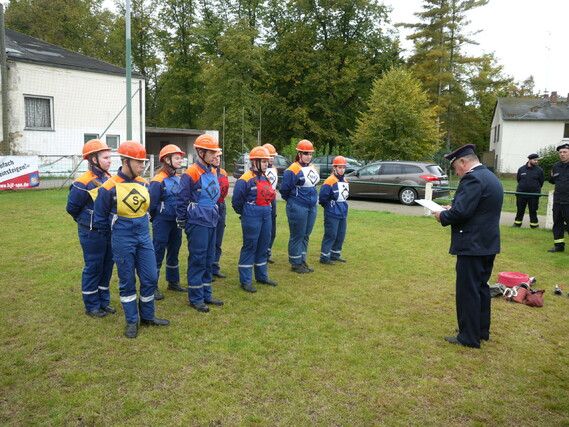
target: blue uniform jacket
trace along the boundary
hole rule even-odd
[[[348,205],[346,201],[349,194],[344,194],[349,191],[347,187],[342,189],[345,193],[340,195],[340,190],[339,183],[347,183],[343,175],[339,176],[335,174],[332,174],[325,180],[320,189],[319,198],[319,203],[324,209],[325,216],[342,219],[346,218],[348,214]]]
[[[150,196],[150,202],[149,213],[152,220],[158,216],[165,220],[175,221],[176,217],[176,195],[179,191],[180,187],[180,178],[176,173],[169,174],[164,171],[160,171],[151,181],[149,190]]]
[[[98,194],[94,208],[94,225],[101,233],[106,234],[112,231],[116,235],[150,234],[149,221],[147,211],[143,216],[136,218],[130,218],[118,216],[117,211],[116,183],[136,183],[147,188],[149,187],[149,183],[143,178],[139,177],[132,179],[126,175],[119,169],[118,173],[99,188]]]
[[[207,167],[198,162],[196,162],[187,169],[181,177],[180,190],[176,197],[176,209],[177,217],[189,224],[195,224],[206,227],[216,227],[219,219],[219,209],[217,205],[217,201],[220,196],[220,188],[215,169],[211,166]]]
[[[500,250],[500,237],[499,222],[503,199],[503,186],[497,177],[483,165],[478,165],[465,174],[461,179],[454,198],[451,209],[441,212],[440,217],[441,225],[446,226],[451,225],[451,239],[450,254],[458,255],[482,256],[499,254]]]
[[[549,182],[555,185],[554,196],[554,203],[563,204],[569,204],[569,163],[564,163],[560,161],[555,163],[552,167],[552,175]]]
[[[236,182],[232,198],[232,206],[236,213],[240,215],[253,215],[257,212],[262,211],[271,211],[271,203],[274,199],[276,194],[268,178],[261,172],[250,170],[241,176]]]
[[[78,224],[91,228],[93,228],[93,214],[94,204],[93,199],[89,191],[94,189],[101,185],[111,177],[109,174],[93,166],[93,169],[87,171],[75,181],[71,184],[66,210]]]
[[[285,201],[289,201],[305,207],[315,206],[317,202],[318,196],[315,185],[319,182],[319,174],[312,164],[302,164],[299,162],[295,162],[285,170],[280,188],[280,192],[282,197]]]
[[[530,167],[527,164],[521,167],[520,167],[517,173],[517,180],[518,184],[516,190],[518,192],[536,193],[540,193],[544,182],[544,173],[542,168],[538,166],[534,166]]]

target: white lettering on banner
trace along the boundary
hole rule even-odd
[[[38,160],[38,156],[0,156],[0,190],[7,189],[22,189],[35,187],[39,185]]]

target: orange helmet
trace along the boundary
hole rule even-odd
[[[125,141],[119,146],[118,150],[118,154],[124,157],[136,160],[141,160],[146,161],[146,151],[144,147],[139,142],[133,141]]]
[[[272,144],[268,143],[267,143],[262,146],[263,147],[269,151],[270,156],[274,156],[278,153],[277,152],[275,148]]]
[[[162,148],[162,149],[159,154],[159,161],[162,162],[164,157],[168,155],[179,154],[182,156],[186,155],[185,154],[179,147],[173,144],[169,144]]]
[[[83,158],[83,159],[87,159],[90,155],[95,153],[101,151],[111,150],[111,148],[107,146],[107,144],[101,141],[96,139],[92,139],[85,143],[82,150]]]
[[[341,156],[336,156],[333,161],[333,166],[345,166],[347,165],[347,161],[345,157]]]
[[[270,155],[268,150],[265,147],[261,146],[255,146],[251,151],[249,157],[250,160],[261,159],[270,159]]]
[[[306,152],[314,152],[314,148],[312,143],[310,141],[306,140],[300,140],[296,148],[297,151]]]
[[[212,136],[208,134],[201,134],[196,140],[194,144],[194,148],[197,149],[199,148],[202,149],[214,151],[220,151],[219,145],[217,139]]]

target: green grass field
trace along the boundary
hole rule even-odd
[[[450,231],[431,218],[401,216],[384,212],[351,211],[343,255],[349,263],[325,267],[318,263],[323,217],[321,208],[310,244],[308,263],[317,270],[310,275],[290,273],[286,252],[288,233],[283,203],[279,203],[278,234],[274,250],[277,263],[270,266],[270,277],[280,283],[276,288],[260,285],[257,294],[248,294],[239,289],[237,263],[242,237],[237,216],[230,208],[221,269],[229,278],[214,283],[214,297],[223,299],[227,305],[203,315],[190,308],[185,294],[166,291],[163,277],[160,286],[167,298],[156,303],[158,316],[171,320],[171,327],[142,329],[137,340],[123,338],[125,322],[115,276],[112,282],[112,305],[119,309],[116,315],[96,320],[84,315],[80,284],[82,257],[74,222],[65,212],[67,190],[0,192],[2,242],[1,251],[1,376],[0,425],[152,426],[157,425],[421,425],[466,425],[569,426],[569,298],[552,295],[556,282],[569,290],[569,253],[548,254],[553,239],[550,231],[502,227],[502,254],[497,257],[492,282],[500,271],[522,271],[538,278],[536,287],[546,289],[544,308],[535,308],[493,299],[492,339],[479,350],[448,345],[442,340],[456,328],[454,297],[455,258],[448,254]],[[187,250],[183,248],[180,261],[185,275]]]

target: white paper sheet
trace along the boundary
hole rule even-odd
[[[434,212],[442,211],[445,210],[442,206],[430,200],[422,199],[417,199],[419,200],[415,200],[415,202]]]

